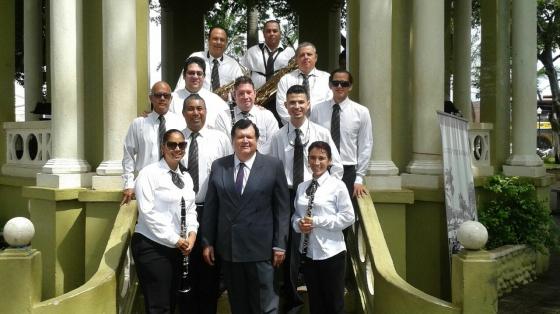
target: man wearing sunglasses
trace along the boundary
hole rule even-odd
[[[342,69],[338,69],[333,71],[330,76],[329,85],[333,95],[331,99],[318,104],[312,110],[310,116],[310,120],[330,130],[333,140],[340,155],[344,169],[344,174],[342,179],[345,183],[348,189],[349,193],[352,197],[360,197],[368,193],[363,181],[367,171],[367,166],[371,155],[373,143],[371,118],[368,108],[353,101],[348,98],[349,93],[352,89],[353,78],[350,72]]]
[[[188,126],[182,131],[188,144],[182,163],[186,166],[193,181],[193,188],[196,194],[195,199],[198,220],[200,224],[204,211],[204,202],[208,186],[208,177],[213,161],[233,153],[232,146],[228,136],[222,132],[208,128],[205,123],[207,113],[205,101],[197,94],[192,94],[184,100],[182,113]],[[219,292],[220,261],[217,260],[214,266],[209,265],[203,261],[201,237],[198,237],[190,257],[189,273],[192,291],[180,302],[189,309],[189,313],[202,313],[215,314],[217,310],[217,303]]]
[[[130,125],[126,136],[124,140],[123,161],[122,159],[124,184],[122,204],[128,204],[134,195],[134,176],[143,168],[148,165],[157,161],[160,157],[161,153],[160,148],[162,135],[169,129],[176,129],[181,130],[185,128],[185,121],[183,117],[168,110],[172,99],[171,87],[164,80],[154,84],[149,95],[149,100],[153,109],[149,114],[135,118]]]
[[[195,94],[199,95],[205,101],[206,107],[206,116],[205,125],[210,128],[215,128],[216,119],[219,113],[226,110],[229,110],[229,107],[224,100],[204,87],[204,84],[206,65],[205,61],[199,57],[189,57],[185,62],[183,72],[184,84],[184,88],[177,90],[173,93],[173,99],[169,110],[178,114],[182,114],[184,101],[188,96]]]

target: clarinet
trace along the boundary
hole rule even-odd
[[[190,283],[188,279],[188,275],[189,271],[188,269],[189,263],[189,256],[182,255],[182,267],[180,279],[180,283],[178,293],[187,293],[191,290]],[[187,235],[186,234],[186,210],[185,201],[183,197],[181,199],[181,229],[180,234],[181,238],[186,239]]]
[[[309,197],[308,205],[306,211],[306,217],[312,217],[312,210],[314,199],[314,195],[317,188],[316,182],[312,181],[311,185],[312,185],[308,195]],[[309,233],[305,234],[304,235],[302,250],[302,259],[300,260],[304,261],[303,257],[307,256],[309,241]]]

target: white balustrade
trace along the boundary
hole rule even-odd
[[[493,128],[493,125],[489,123],[469,123],[469,141],[471,152],[471,163],[474,177],[485,176],[490,176],[494,174],[494,169],[491,163],[490,155],[491,149],[491,132]]]
[[[6,136],[6,163],[2,167],[2,174],[6,175],[22,177],[35,177],[38,172],[40,172],[42,167],[51,157],[52,153],[51,130],[51,121],[28,121],[26,122],[5,122],[3,126]]]

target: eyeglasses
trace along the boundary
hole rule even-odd
[[[334,87],[340,87],[347,88],[351,86],[351,83],[348,81],[344,81],[334,80],[329,83]]]
[[[162,97],[163,97],[167,100],[169,100],[170,99],[172,95],[169,93],[153,93],[152,96],[158,99]]]
[[[188,142],[174,142],[168,141],[167,143],[166,141],[166,146],[169,150],[173,150],[177,149],[177,147],[181,150],[185,150],[187,143]]]
[[[198,76],[200,77],[204,75],[204,72],[200,71],[186,71],[187,75],[192,76]]]

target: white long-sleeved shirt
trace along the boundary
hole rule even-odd
[[[204,127],[198,132],[199,136],[195,137],[198,145],[198,162],[199,184],[199,190],[196,196],[196,202],[200,203],[204,202],[208,186],[208,177],[210,173],[212,162],[217,159],[233,153],[232,145],[228,136],[219,131]],[[189,157],[188,154],[192,142],[190,137],[192,133],[191,129],[186,128],[183,132],[188,144],[185,151],[186,152],[182,161],[183,165],[188,166]]]
[[[246,53],[240,61],[241,64],[251,71],[251,77],[256,90],[266,83],[266,63],[269,57],[269,48],[263,43],[260,44],[255,45],[248,49]],[[294,49],[291,47],[285,47],[279,46],[273,54],[274,64],[274,70],[277,71],[288,65],[290,59],[294,57],[295,53]]]
[[[372,126],[370,114],[368,108],[353,101],[347,98],[339,104],[340,108],[340,150],[339,152],[343,165],[356,165],[356,178],[355,183],[362,184],[367,171],[367,167],[371,156],[373,145]],[[335,102],[332,99],[315,105],[308,119],[330,130],[332,113]]]
[[[182,174],[178,168],[174,171],[180,176],[184,183],[184,187],[180,190],[172,181],[171,170],[165,160],[161,159],[160,161],[150,164],[140,171],[135,188],[135,193],[138,204],[138,220],[135,231],[155,242],[168,247],[175,247],[176,244],[180,237],[181,225],[181,198],[184,198],[186,211],[185,219],[186,225],[186,237],[191,232],[197,232],[198,226],[194,192],[192,180],[187,173]]]
[[[346,249],[343,232],[343,230],[353,224],[355,220],[355,216],[351,200],[344,182],[331,176],[327,171],[318,178],[318,186],[315,192],[313,206],[311,211],[313,229],[309,234],[309,239],[307,253],[307,257],[316,260],[323,260],[332,257]],[[301,233],[299,226],[299,222],[303,217],[307,216],[307,210],[309,202],[309,198],[306,194],[306,190],[313,180],[308,180],[299,185],[294,202],[295,211],[292,217],[292,226],[297,233]],[[302,252],[304,236],[302,234],[299,251]]]
[[[314,105],[329,99],[333,96],[329,86],[329,80],[330,74],[315,68],[308,75],[310,99],[310,109],[311,111]],[[286,99],[286,91],[292,86],[297,84],[302,85],[303,81],[302,72],[298,69],[297,69],[283,76],[278,83],[276,97],[276,109],[284,124],[288,122],[290,119],[287,109],[285,105]]]
[[[146,166],[157,161],[160,155],[160,148],[158,147],[159,115],[153,111],[145,117],[139,117],[135,118],[129,127],[127,134],[124,140],[123,151],[123,161],[122,159],[123,171],[124,189],[129,189],[134,188],[134,173],[139,171]],[[173,129],[182,130],[187,126],[183,117],[172,112],[168,111],[164,116],[166,121],[166,130]]]
[[[277,121],[272,113],[263,107],[257,106],[253,106],[247,114],[247,118],[255,124],[259,130],[259,138],[257,142],[257,149],[261,152],[269,150],[268,146],[273,135],[279,130]],[[232,120],[230,108],[219,114],[216,120],[216,129],[223,131],[226,134],[231,138]],[[243,114],[238,107],[234,107],[234,123],[244,118]]]
[[[238,62],[233,58],[225,54],[222,57],[217,59],[219,63],[218,70],[220,82],[220,86],[226,85],[240,76],[244,76],[242,68]],[[205,79],[203,87],[210,91],[211,89],[211,75],[213,67],[214,66],[213,61],[215,58],[210,55],[208,51],[201,51],[192,53],[189,57],[193,57],[194,56],[202,58],[206,64],[205,75]],[[182,71],[180,73],[175,90],[176,91],[180,90],[185,88],[185,83]]]
[[[306,120],[300,128],[302,132],[301,138],[303,146],[304,162],[304,181],[312,179],[312,172],[308,163],[308,148],[310,144],[316,141],[322,141],[326,142],[331,146],[332,156],[332,166],[329,172],[336,178],[341,179],[344,171],[339,154],[328,130],[306,119]],[[263,153],[273,156],[281,160],[284,166],[288,185],[291,189],[293,185],[293,162],[295,138],[295,126],[290,122],[273,135],[268,146],[270,148]]]
[[[228,110],[229,107],[225,101],[217,95],[202,87],[197,93],[204,101],[206,105],[206,120],[205,125],[210,128],[215,128],[216,119],[219,113],[225,110]],[[184,88],[173,92],[173,98],[169,110],[182,116],[182,112],[185,99],[193,93]]]

